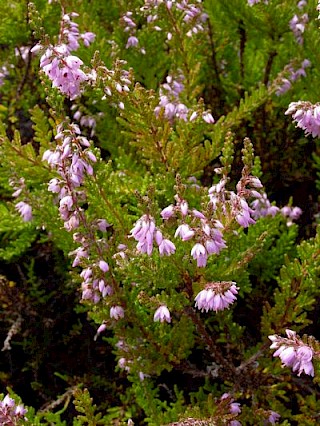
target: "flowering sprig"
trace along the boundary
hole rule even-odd
[[[309,20],[308,14],[305,12],[302,16],[294,15],[289,24],[290,28],[292,31],[298,44],[302,45],[303,43],[303,34],[305,30],[305,27]]]
[[[22,194],[24,197],[24,201],[20,201],[15,204],[15,208],[19,213],[24,221],[27,222],[31,221],[33,217],[32,214],[32,207],[30,203],[27,199],[29,194],[28,193],[24,178],[16,179],[11,178],[9,182],[10,186],[12,186],[13,187],[15,191],[13,192],[12,197],[16,198],[20,196]]]
[[[1,425],[14,426],[18,425],[20,419],[23,419],[27,411],[22,404],[16,405],[15,401],[7,395],[0,402],[0,419]]]
[[[105,275],[109,270],[109,266],[105,259],[104,253],[107,249],[107,244],[102,237],[98,242],[95,236],[95,231],[105,232],[108,226],[107,222],[103,218],[88,223],[84,210],[81,206],[86,200],[85,194],[81,187],[86,176],[93,176],[93,165],[97,160],[90,148],[90,142],[84,137],[76,124],[64,122],[57,126],[56,145],[54,150],[50,149],[44,152],[43,159],[59,174],[59,178],[50,179],[48,190],[57,195],[60,216],[64,223],[65,229],[70,232],[74,232],[73,239],[82,245],[70,253],[74,258],[73,267],[80,266],[84,268],[80,274],[82,281],[82,298],[97,303],[101,298],[113,293],[112,287],[106,282]],[[88,263],[88,258],[96,257],[96,261]],[[81,225],[85,232],[75,232]]]
[[[170,240],[163,238],[163,234],[158,228],[157,230],[153,217],[148,214],[145,214],[136,222],[134,228],[132,228],[130,232],[130,236],[134,238],[138,243],[136,247],[137,251],[141,253],[145,253],[150,256],[152,254],[154,242],[158,247],[160,255],[162,256],[164,255],[169,256],[174,253],[176,249],[174,244]]]
[[[85,46],[89,46],[96,36],[90,32],[80,34],[78,25],[71,19],[79,15],[73,12],[68,14],[63,13],[60,26],[60,31],[58,41],[56,45],[45,46],[40,43],[34,46],[31,52],[36,52],[45,50],[40,59],[40,66],[45,74],[52,82],[52,86],[57,88],[72,100],[79,96],[82,91],[82,84],[86,81],[94,79],[94,74],[90,73],[85,73],[81,68],[83,61],[76,56],[70,53],[76,50],[80,47],[79,41],[82,40]]]
[[[284,69],[285,76],[281,76],[276,80],[277,88],[276,95],[279,96],[285,93],[292,88],[292,84],[301,77],[306,77],[306,70],[312,63],[307,59],[302,61],[300,66],[292,64],[287,65]]]
[[[202,9],[201,0],[197,0],[193,3],[188,0],[175,1],[169,0],[160,1],[156,0],[148,0],[140,10],[147,18],[147,25],[156,31],[166,31],[166,37],[169,42],[172,38],[172,29],[163,28],[163,23],[168,22],[172,24],[172,22],[181,22],[181,29],[186,36],[190,38],[200,32],[204,31],[204,24],[207,20],[208,16]],[[160,9],[164,11],[166,18],[160,24],[158,21],[159,19]]]
[[[292,115],[293,120],[296,122],[296,126],[304,130],[306,135],[312,135],[312,137],[320,137],[320,103],[313,104],[307,101],[299,101],[297,102],[291,102],[288,108],[285,113],[287,115]]]
[[[270,349],[277,349],[272,356],[281,358],[283,368],[285,366],[292,368],[293,372],[297,372],[299,377],[302,372],[313,377],[314,375],[314,368],[312,362],[312,360],[315,355],[314,349],[310,346],[303,342],[299,336],[297,336],[296,332],[288,329],[286,330],[287,338],[276,335],[270,335],[269,338],[272,342]]]
[[[212,310],[216,312],[220,310],[228,309],[230,305],[234,303],[236,299],[236,296],[238,293],[239,288],[237,287],[235,282],[227,282],[224,281],[220,282],[211,282],[206,284],[204,289],[199,292],[195,298],[195,307],[202,311],[207,311]]]

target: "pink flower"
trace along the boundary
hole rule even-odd
[[[207,284],[204,290],[200,291],[195,298],[195,305],[199,310],[208,312],[209,310],[213,310],[216,312],[219,310],[223,310],[229,307],[236,299],[236,295],[238,294],[238,289],[235,282],[213,282]]]
[[[21,201],[16,204],[15,207],[17,209],[21,216],[23,220],[23,221],[27,222],[32,220],[32,208],[28,203]]]
[[[175,210],[173,205],[169,205],[169,206],[163,209],[160,214],[162,218],[166,220],[171,218],[174,214]]]
[[[170,323],[171,322],[171,318],[170,313],[166,305],[161,305],[156,311],[154,315],[154,321],[166,322]]]
[[[155,235],[156,228],[154,220],[151,216],[147,215],[143,215],[136,223],[134,227],[130,232],[136,241],[138,241],[137,250],[142,253],[146,253],[150,256],[153,250],[153,243]]]
[[[127,41],[126,48],[127,50],[130,47],[137,47],[139,42],[138,38],[134,36],[130,36]]]
[[[314,352],[312,348],[304,343],[294,331],[290,330],[286,330],[287,338],[283,338],[277,335],[272,335],[268,337],[272,342],[270,349],[277,349],[273,355],[274,357],[279,356],[282,362],[282,366],[286,366],[292,368],[293,372],[298,372],[299,377],[304,371],[304,373],[313,377],[314,375],[314,368],[312,362]]]
[[[176,237],[180,236],[182,240],[182,241],[186,241],[190,239],[194,236],[195,232],[190,228],[188,224],[183,224],[179,226],[178,227],[174,236]]]
[[[274,424],[279,420],[281,416],[277,413],[271,410],[270,410],[269,414],[268,421],[270,424]]]
[[[108,263],[103,260],[100,260],[99,263],[99,269],[100,267],[101,271],[106,272],[109,270],[109,266]]]
[[[110,318],[114,318],[115,320],[119,320],[119,319],[124,317],[124,309],[120,306],[114,306],[110,308]]]
[[[205,248],[202,244],[198,243],[196,243],[193,247],[191,251],[191,255],[196,261],[197,259],[197,266],[200,267],[205,267],[207,262],[207,252]]]
[[[167,239],[163,239],[160,244],[159,247],[159,252],[161,256],[165,255],[169,256],[174,253],[175,253],[176,248],[174,244],[169,240]]]

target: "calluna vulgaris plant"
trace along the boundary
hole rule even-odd
[[[0,25],[0,148],[1,154],[0,291],[3,343],[0,379],[4,390],[0,402],[1,425],[117,425],[121,424],[180,425],[313,425],[319,423],[319,366],[318,315],[320,256],[320,237],[318,231],[319,144],[320,126],[318,50],[320,5],[313,1],[271,0],[267,1],[219,0],[46,1],[38,0],[26,6],[19,1],[0,4],[5,18]]]

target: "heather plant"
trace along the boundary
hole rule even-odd
[[[299,220],[307,203],[316,211],[316,184],[304,205],[288,189],[294,180],[310,183],[318,171],[317,145],[310,138],[319,137],[317,80],[319,75],[316,47],[319,36],[316,3],[309,1],[157,1],[103,2],[39,0],[26,6],[12,1],[13,14],[4,19],[0,29],[4,42],[2,49],[0,127],[1,174],[0,193],[1,321],[5,328],[3,354],[17,354],[28,361],[21,368],[22,382],[16,390],[4,368],[1,380],[21,395],[28,409],[12,391],[1,399],[3,424],[92,425],[128,424],[173,425],[317,424],[320,344],[317,340],[318,311],[319,239],[315,215],[304,232],[299,232]],[[277,196],[278,176],[285,176],[282,197]],[[307,137],[309,157],[300,153],[307,145]]]

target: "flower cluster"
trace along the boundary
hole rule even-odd
[[[261,217],[270,216],[274,217],[277,212],[278,214],[279,210],[280,209],[276,206],[271,204],[265,192],[258,197],[254,200],[251,202],[252,214],[253,218],[256,220]]]
[[[16,203],[15,208],[19,213],[24,221],[27,222],[32,220],[32,207],[28,202],[24,201],[21,201]],[[9,185],[13,187],[15,191],[13,192],[12,197],[16,198],[20,196],[23,192],[26,192],[25,178],[19,178],[18,180],[14,179],[9,180]]]
[[[246,0],[248,1],[248,5],[251,6],[255,5],[256,4],[260,3],[261,0]],[[264,4],[268,4],[268,0],[264,0]]]
[[[310,61],[306,58],[301,64],[299,68],[295,69],[292,65],[288,65],[285,69],[285,70],[287,74],[288,72],[287,77],[282,77],[279,82],[278,84],[278,88],[275,95],[279,96],[285,93],[292,88],[292,83],[301,77],[306,77],[306,73],[305,69],[311,65]]]
[[[159,252],[162,257],[164,255],[169,256],[175,252],[176,248],[174,244],[170,240],[163,238],[161,231],[157,229],[153,218],[149,215],[145,214],[136,222],[134,228],[131,229],[130,234],[138,243],[136,247],[138,252],[148,254],[149,256],[152,254],[154,241],[158,245]]]
[[[225,188],[227,181],[225,177],[222,178],[218,184],[212,186],[209,190],[209,196],[212,207],[215,210],[220,207],[225,216],[230,216],[236,220],[240,226],[245,228],[255,223],[254,216],[254,210],[248,205],[247,198],[259,198],[262,196],[256,189],[262,189],[263,187],[259,179],[256,177],[250,175],[248,176],[243,176],[237,184],[237,192],[229,191]],[[253,189],[246,189],[248,184]]]
[[[281,209],[281,213],[286,219],[287,217],[287,226],[291,226],[293,223],[293,221],[295,221],[299,219],[302,213],[302,211],[299,207],[295,206],[295,207],[286,206]]]
[[[167,76],[165,85],[164,83],[160,90],[160,100],[159,104],[155,109],[155,113],[158,117],[160,112],[162,109],[164,112],[164,117],[171,121],[175,118],[181,119],[187,122],[187,116],[189,111],[186,105],[179,101],[179,94],[184,90],[183,80],[183,76],[180,74],[176,80],[171,76]]]
[[[236,416],[240,413],[241,413],[240,403],[234,402],[234,400],[229,393],[224,393],[221,397],[221,401],[223,402],[227,402],[228,404],[227,408],[228,408],[230,414],[232,414],[235,416]],[[241,423],[237,420],[233,420],[228,424],[231,426],[241,426]]]
[[[175,232],[175,238],[179,237],[183,241],[187,241],[195,237],[197,241],[191,250],[191,255],[197,262],[197,267],[202,267],[206,266],[208,255],[217,254],[226,246],[221,230],[223,226],[220,221],[212,219],[208,219],[203,213],[195,209],[189,209],[188,203],[177,195],[175,196],[177,203],[175,206],[171,205],[162,210],[161,215],[163,219],[167,220],[178,214],[181,215],[182,223],[177,228]]]
[[[81,224],[87,232],[83,233],[75,232],[73,236],[74,240],[82,245],[69,254],[74,256],[73,266],[79,266],[84,260],[89,258],[90,250],[93,245],[98,255],[97,261],[89,266],[87,265],[82,271],[80,275],[83,280],[82,287],[82,298],[85,300],[91,300],[96,304],[103,297],[112,294],[112,288],[105,282],[105,275],[109,270],[109,265],[104,259],[103,253],[106,248],[103,238],[98,245],[93,236],[93,229],[104,233],[109,225],[103,218],[88,224],[81,204],[85,201],[85,195],[81,188],[86,175],[93,175],[92,163],[96,162],[96,158],[90,149],[90,143],[86,138],[82,136],[79,127],[72,123],[61,123],[57,128],[57,134],[55,138],[57,142],[55,150],[48,150],[43,153],[43,160],[47,161],[52,168],[56,170],[60,177],[51,179],[48,186],[48,190],[56,194],[59,204],[59,212],[64,224],[65,229],[70,232],[74,232]]]
[[[229,305],[233,304],[236,299],[236,295],[238,294],[238,288],[235,282],[227,282],[224,281],[220,282],[211,282],[206,284],[205,289],[199,292],[195,298],[195,305],[199,310],[208,312],[210,309],[216,312],[219,310],[223,310],[229,308]]]
[[[129,11],[128,11],[122,16],[121,21],[121,23],[125,26],[124,31],[129,34],[126,45],[126,49],[130,48],[131,47],[137,47],[139,43],[139,41],[136,35],[136,32],[137,26],[133,19],[133,12]],[[141,53],[145,53],[144,49],[141,49]]]
[[[304,14],[300,16],[294,15],[294,16],[290,21],[289,25],[295,37],[298,44],[302,45],[303,43],[303,34],[305,30],[305,26],[308,22],[309,18],[307,13],[304,13]]]
[[[180,101],[180,96],[184,89],[184,85],[183,82],[184,78],[181,72],[175,80],[171,75],[166,77],[166,83],[163,84],[160,89],[160,100],[159,104],[154,111],[157,118],[162,110],[163,111],[164,117],[172,122],[175,119],[181,119],[185,121],[194,121],[199,115],[198,111],[193,111],[188,108],[185,104]],[[201,114],[203,121],[209,124],[213,124],[215,121],[212,115],[209,111],[203,111]]]
[[[191,37],[200,32],[204,31],[204,23],[208,20],[208,15],[202,11],[201,0],[196,0],[197,4],[191,3],[187,0],[174,1],[170,0],[159,1],[157,0],[146,0],[144,6],[139,9],[147,15],[147,22],[155,31],[162,31],[162,29],[158,23],[158,9],[161,4],[164,5],[169,16],[172,20],[172,12],[175,11],[181,15],[176,19],[181,21],[184,28],[184,31],[187,37]],[[168,30],[167,35],[167,39],[170,41],[172,37],[172,33]],[[170,19],[166,19],[166,21],[170,22]]]
[[[283,368],[285,366],[292,368],[293,372],[297,372],[299,377],[303,373],[308,374],[306,375],[314,376],[314,369],[312,361],[314,355],[314,351],[311,347],[306,344],[297,336],[295,331],[286,329],[287,338],[283,338],[277,335],[270,335],[269,338],[272,342],[270,349],[277,349],[272,356],[281,358]]]
[[[289,107],[285,113],[287,115],[292,115],[293,120],[296,121],[298,127],[304,130],[306,135],[310,135],[310,134],[314,137],[320,137],[320,104],[314,104],[314,105],[307,101],[300,101],[296,102],[290,102]]]
[[[302,211],[299,207],[295,206],[295,207],[286,206],[280,209],[278,206],[272,205],[268,198],[266,193],[264,193],[251,202],[251,207],[253,211],[252,215],[254,218],[256,220],[262,217],[269,216],[273,217],[278,213],[282,214],[287,220],[287,226],[291,226],[294,221],[298,220],[302,213]]]
[[[8,426],[12,426],[16,425],[19,420],[23,418],[27,411],[22,404],[16,405],[15,401],[7,395],[6,395],[0,403],[0,421],[3,426],[8,425]]]
[[[95,36],[92,32],[80,33],[77,24],[71,19],[79,15],[75,13],[64,14],[62,18],[59,40],[57,46],[49,45],[40,60],[40,66],[43,71],[52,82],[53,87],[57,87],[62,93],[68,96],[71,100],[77,98],[81,93],[81,84],[90,79],[94,79],[94,75],[89,73],[87,74],[80,68],[83,64],[82,60],[76,56],[72,55],[71,52],[79,48],[79,40],[81,39],[86,47],[94,40]],[[34,53],[44,49],[41,44],[37,44],[31,51]]]

